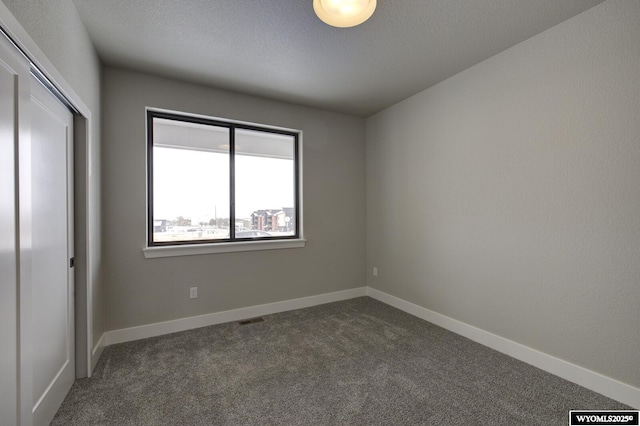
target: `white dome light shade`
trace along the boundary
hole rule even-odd
[[[313,5],[315,13],[322,21],[329,25],[336,27],[352,27],[361,24],[371,17],[376,7],[377,0],[313,0]]]

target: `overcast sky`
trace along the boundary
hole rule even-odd
[[[216,217],[221,218],[229,218],[229,159],[227,154],[179,149],[155,147],[154,152],[154,219],[165,219],[172,220],[180,216],[191,219],[193,225],[204,222]],[[250,156],[236,156],[236,219],[248,218],[253,211],[260,209],[294,207],[294,173],[293,160]]]

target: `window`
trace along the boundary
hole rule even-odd
[[[296,131],[202,117],[147,110],[148,160],[148,247],[235,243],[300,239],[300,190],[299,185],[300,153],[300,133]]]

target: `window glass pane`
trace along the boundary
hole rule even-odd
[[[241,129],[237,129],[235,136],[235,188],[236,238],[264,238],[296,235],[295,168],[295,136]]]
[[[215,240],[229,238],[230,195],[229,174],[229,132],[228,128],[157,118],[153,120],[153,242],[169,242]]]

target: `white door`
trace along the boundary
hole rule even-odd
[[[49,424],[75,380],[74,315],[74,271],[70,264],[73,252],[73,114],[32,76],[31,93],[31,111],[32,259],[32,321],[33,387],[33,424],[37,426]]]

